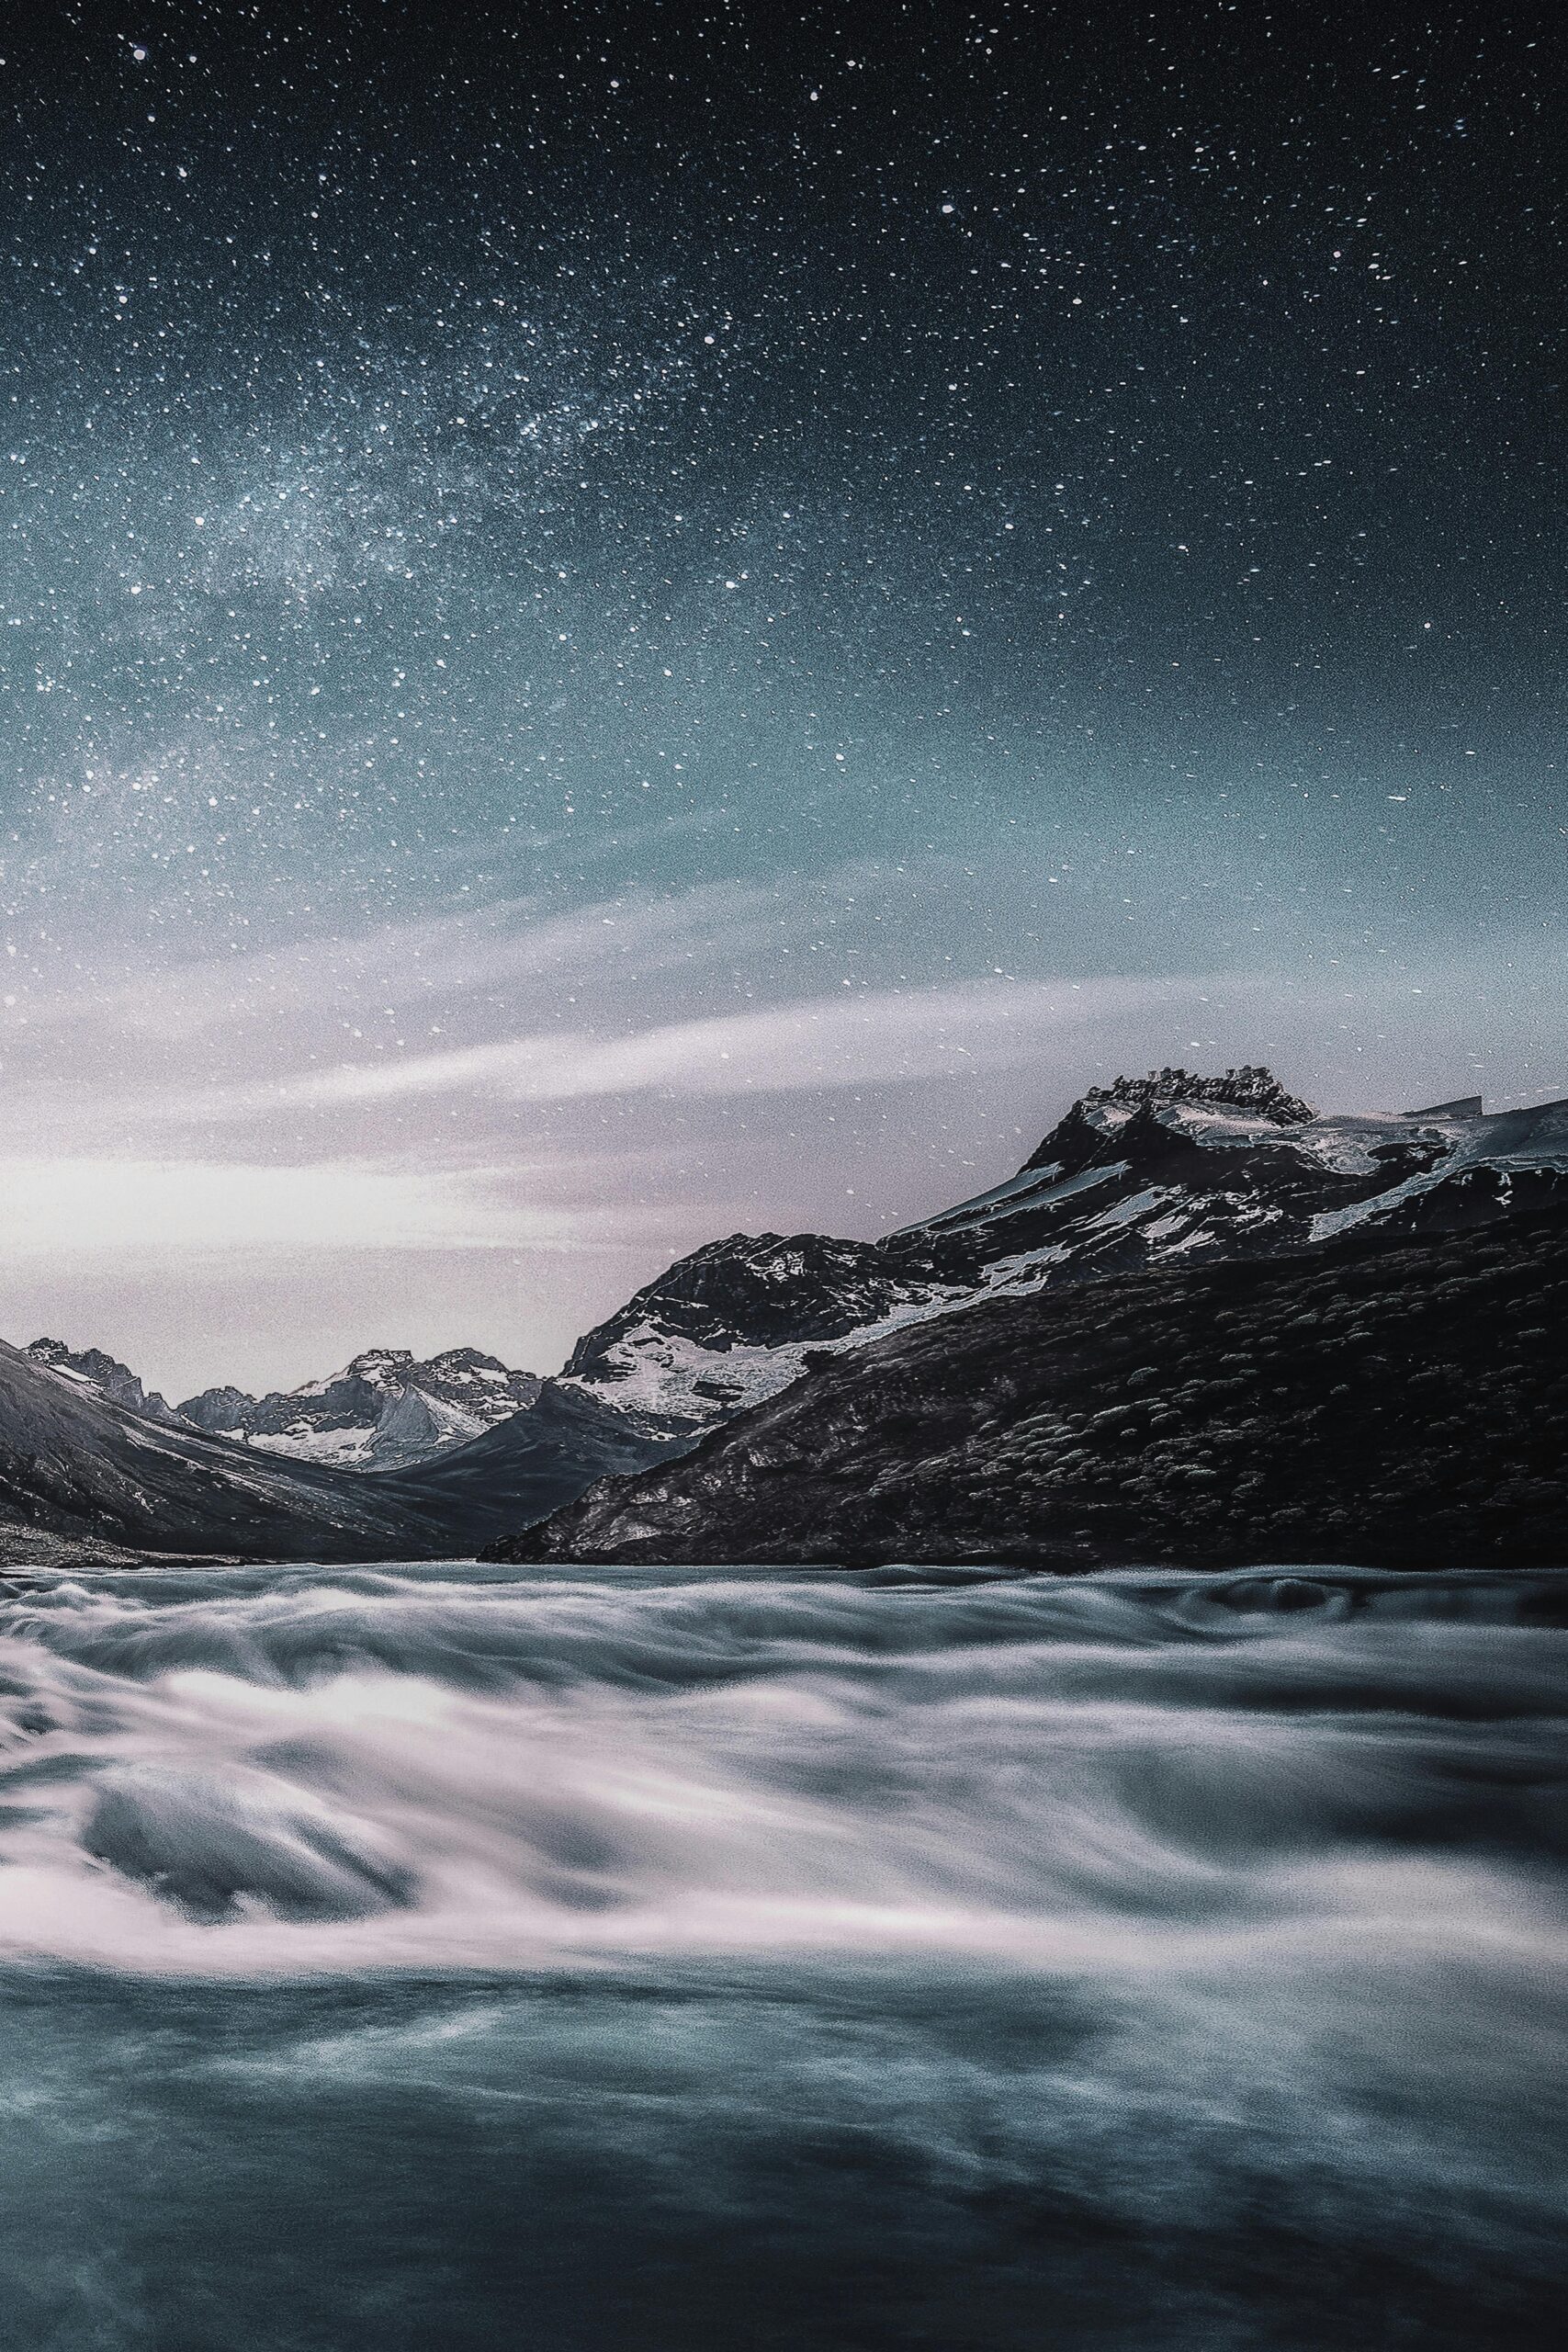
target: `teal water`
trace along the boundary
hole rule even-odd
[[[464,1566],[40,1578],[0,1602],[0,2315],[6,2341],[61,2352],[537,2347],[1121,2347],[1522,2346],[1551,2341],[1562,2255],[1564,1581],[1540,1576],[985,1578],[979,1576],[485,1571]]]

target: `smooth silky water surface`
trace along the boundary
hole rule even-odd
[[[1532,2346],[1551,2341],[1562,2256],[1565,1580],[1544,1576],[1114,1575],[1070,1581],[961,1573],[570,1572],[460,1566],[17,1577],[0,1602],[0,2335],[30,2352],[690,2352],[691,2347],[1172,2348]]]

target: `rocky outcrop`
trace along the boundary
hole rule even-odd
[[[169,1425],[178,1418],[160,1394],[146,1391],[141,1379],[123,1363],[97,1348],[74,1351],[58,1340],[41,1337],[29,1343],[24,1352],[32,1361],[80,1384],[87,1391],[140,1415]]]
[[[1121,1076],[1105,1087],[1090,1087],[1069,1112],[1061,1125],[1045,1137],[1025,1166],[1031,1170],[1067,1156],[1065,1140],[1075,1125],[1081,1127],[1108,1106],[1115,1110],[1153,1112],[1183,1104],[1197,1104],[1260,1118],[1280,1128],[1313,1123],[1317,1114],[1310,1104],[1288,1092],[1265,1066],[1243,1066],[1215,1077],[1204,1077],[1179,1068],[1167,1068],[1142,1077]]]

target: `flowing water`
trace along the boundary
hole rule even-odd
[[[35,1578],[0,1597],[0,2340],[33,2352],[690,2352],[694,2346],[957,2351],[1529,2346],[1549,2341],[1562,2257],[1565,1578],[1116,1575],[1074,1581],[923,1574],[494,1570],[197,1571]]]

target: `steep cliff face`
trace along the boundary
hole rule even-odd
[[[160,1394],[146,1391],[141,1379],[128,1366],[100,1349],[73,1350],[58,1340],[40,1336],[23,1351],[28,1359],[78,1384],[87,1393],[101,1396],[133,1412],[166,1424],[175,1423],[177,1417]]]
[[[577,1505],[501,1547],[505,1558],[630,1563],[991,1561],[1066,1568],[1144,1560],[1217,1565],[1262,1559],[1425,1565],[1568,1561],[1568,1209],[1437,1235],[1351,1231],[1300,1256],[1135,1271],[1032,1296],[999,1298],[829,1359],[671,1465],[591,1489]]]

